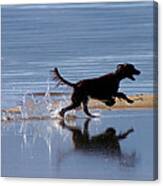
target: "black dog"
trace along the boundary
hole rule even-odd
[[[58,83],[63,83],[73,87],[74,90],[71,99],[72,103],[68,106],[64,108],[60,111],[60,115],[64,118],[64,114],[68,111],[76,108],[83,104],[83,109],[86,114],[91,117],[94,117],[89,111],[87,106],[89,98],[97,99],[103,102],[108,106],[111,106],[115,104],[115,98],[121,98],[125,100],[129,103],[133,103],[133,100],[129,99],[124,93],[120,92],[118,92],[119,85],[121,80],[127,78],[132,79],[130,80],[134,80],[136,79],[132,76],[135,75],[139,75],[140,71],[135,68],[134,65],[130,64],[118,64],[115,72],[104,75],[100,77],[89,79],[82,80],[76,83],[72,83],[64,79],[60,74],[57,68],[56,68],[52,71],[54,75],[54,80],[58,80],[60,82]]]

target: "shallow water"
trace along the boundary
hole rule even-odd
[[[42,177],[65,178],[84,178],[107,179],[135,179],[148,180],[152,179],[153,175],[153,116],[152,110],[137,110],[129,111],[105,111],[101,112],[101,117],[97,119],[92,119],[89,124],[89,130],[90,136],[102,133],[109,127],[113,127],[116,129],[117,133],[124,132],[130,128],[133,127],[135,131],[128,136],[128,138],[120,142],[122,154],[124,154],[122,160],[112,159],[108,154],[99,151],[93,152],[75,149],[72,140],[72,135],[70,131],[62,128],[59,124],[59,120],[48,120],[44,121],[40,120],[30,121],[31,120],[25,121],[6,122],[2,124],[2,176]],[[80,116],[78,120],[66,121],[66,124],[76,126],[82,128],[86,119],[82,117],[80,113],[76,113]]]

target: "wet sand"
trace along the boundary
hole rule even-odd
[[[21,120],[15,121],[11,121],[9,124],[2,122],[2,176],[23,177],[40,177],[63,178],[112,179],[152,180],[154,174],[153,149],[154,151],[153,140],[153,129],[154,125],[153,120],[153,111],[150,109],[136,110],[132,109],[130,110],[114,110],[110,112],[103,110],[100,112],[101,116],[99,119],[91,119],[89,125],[88,130],[91,137],[99,134],[105,131],[109,127],[115,128],[118,134],[127,130],[133,128],[134,132],[127,137],[127,139],[120,141],[121,150],[123,154],[121,160],[109,157],[107,153],[103,153],[103,151],[92,152],[88,151],[76,150],[72,140],[72,133],[65,128],[61,128],[59,124],[59,120],[54,119],[48,120],[31,120],[25,121]],[[65,122],[68,125],[79,127],[79,129],[83,129],[86,119],[81,118]],[[83,114],[79,110],[79,114]]]

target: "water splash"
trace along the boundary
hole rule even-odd
[[[59,118],[60,119],[59,113],[61,110],[61,109],[70,104],[70,98],[69,100],[68,96],[64,95],[60,98],[62,99],[60,100],[58,105],[57,108],[51,110],[50,114],[51,118],[56,119],[54,118]],[[72,117],[72,118],[75,117],[76,111],[74,110],[70,110],[72,111],[67,112],[65,117],[69,118]]]
[[[47,82],[47,88],[44,96],[42,97],[35,97],[34,94],[30,93],[26,93],[23,97],[22,105],[21,110],[22,117],[23,119],[36,118],[40,119],[45,118],[51,118],[51,112],[54,110],[58,110],[58,108],[54,108],[54,106],[55,100],[52,99],[50,93],[50,80],[48,77]],[[61,109],[60,107],[59,105],[59,109]]]
[[[41,119],[51,119],[58,118],[59,114],[58,114],[61,109],[66,106],[70,104],[70,98],[69,96],[65,94],[58,96],[51,96],[50,91],[51,93],[50,80],[48,77],[47,82],[47,87],[45,92],[46,93],[41,96],[37,96],[29,91],[25,92],[19,105],[14,108],[4,110],[6,109],[3,109],[2,111],[2,115],[1,120],[3,121],[18,120]],[[71,111],[66,114],[68,116],[75,116],[75,111]]]
[[[5,121],[14,120],[16,118],[16,114],[14,114],[14,115],[9,112],[5,110],[2,110],[1,113],[1,121]]]

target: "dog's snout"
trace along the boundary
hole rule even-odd
[[[139,75],[141,74],[141,71],[137,70],[136,69],[136,74]]]

